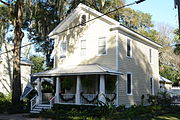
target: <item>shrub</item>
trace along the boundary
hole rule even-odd
[[[116,109],[114,105],[110,103],[105,103],[101,101],[98,101],[97,105],[98,103],[98,106],[94,108],[93,107],[91,114],[93,115],[91,116],[98,117],[106,117],[111,116],[115,111],[116,113]]]
[[[170,95],[166,92],[161,92],[156,95],[148,95],[148,101],[151,105],[155,105],[170,106],[171,105],[173,100]]]
[[[9,95],[5,95],[1,94],[0,99],[0,113],[10,113],[11,114],[16,113],[20,113],[29,112],[30,108],[26,102],[23,103],[23,102],[20,104],[15,104],[15,105],[11,103],[12,94],[10,93]]]
[[[118,112],[122,112],[126,110],[126,109],[125,105],[121,105],[116,108],[116,109]]]

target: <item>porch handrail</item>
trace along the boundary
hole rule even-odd
[[[31,104],[31,111],[33,108],[37,103],[36,99],[37,101],[37,95],[35,96],[30,100]]]
[[[55,96],[51,98],[49,102],[50,102],[50,110],[52,108],[54,103],[55,103],[55,100],[56,96]]]

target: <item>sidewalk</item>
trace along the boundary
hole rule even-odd
[[[52,120],[50,119],[46,118],[48,119],[44,118],[30,118],[28,117],[29,113],[25,113],[21,114],[0,114],[0,120]]]

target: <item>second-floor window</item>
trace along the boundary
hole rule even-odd
[[[67,41],[65,40],[63,40],[60,45],[60,58],[65,58],[66,57],[67,49]]]
[[[106,55],[107,54],[106,47],[106,37],[100,37],[98,40],[98,54],[101,55]]]
[[[127,57],[132,57],[132,48],[131,45],[132,47],[131,43],[132,44],[130,39],[127,39],[127,54],[126,52]]]
[[[149,62],[152,63],[152,49],[150,47],[149,52]]]
[[[81,56],[86,56],[86,40],[81,40]]]

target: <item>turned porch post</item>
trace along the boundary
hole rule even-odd
[[[38,98],[38,103],[41,104],[42,102],[42,97],[41,84],[41,77],[40,77],[37,82],[37,86]]]
[[[77,76],[76,87],[76,95],[75,99],[76,97],[75,102],[76,104],[80,104],[80,95],[81,87],[81,83],[80,76]]]
[[[104,104],[106,102],[105,95],[105,76],[104,75],[100,75],[100,82],[99,86],[100,84],[99,89],[99,101],[102,101]]]
[[[59,103],[60,101],[59,97],[60,87],[60,78],[58,77],[56,77],[56,90],[55,97],[56,95],[55,99],[55,103]]]

